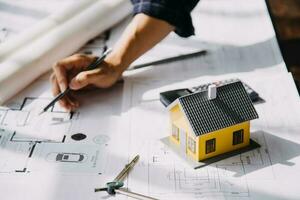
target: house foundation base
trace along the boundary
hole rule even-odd
[[[209,158],[198,162],[187,156],[185,152],[183,152],[181,148],[175,144],[170,141],[169,137],[166,137],[161,139],[161,142],[168,146],[174,153],[186,162],[192,167],[195,169],[201,168],[206,166],[224,159],[238,155],[255,149],[260,147],[260,145],[256,142],[254,140],[250,139],[250,143],[248,146],[235,150]]]

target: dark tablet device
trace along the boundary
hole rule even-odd
[[[193,93],[189,90],[187,89],[176,89],[178,90],[173,90],[160,93],[160,100],[162,104],[166,107],[178,98],[182,96],[184,96],[188,94],[189,94]]]

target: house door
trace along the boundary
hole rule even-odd
[[[186,138],[186,132],[180,129],[179,133],[180,141],[180,145],[182,152],[185,152],[186,154],[186,147],[187,143]]]

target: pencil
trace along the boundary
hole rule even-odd
[[[95,69],[103,62],[106,57],[112,50],[110,48],[106,50],[101,57],[99,57],[93,62],[84,70],[82,71],[89,71]],[[47,111],[50,107],[54,106],[55,103],[61,99],[71,91],[72,90],[68,87],[66,90],[60,93],[56,96],[54,98],[49,104],[45,106],[39,114],[40,115]]]

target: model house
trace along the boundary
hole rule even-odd
[[[180,97],[171,104],[168,107],[170,114],[171,135],[169,137],[170,142],[172,143],[189,157],[196,161],[201,161],[228,152],[243,148],[248,146],[250,142],[250,121],[259,117],[242,83],[239,81],[218,87],[215,85],[210,85],[206,91],[195,93]]]

